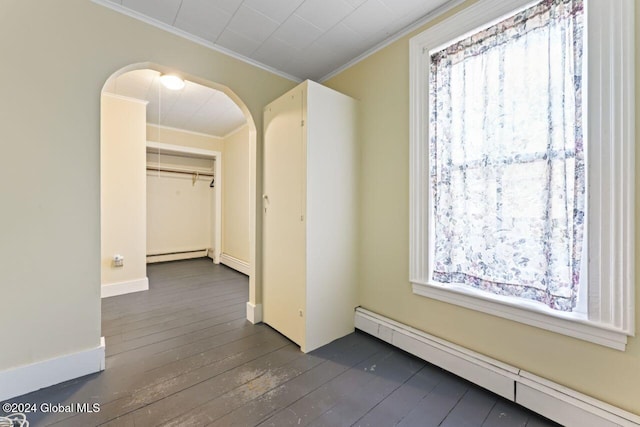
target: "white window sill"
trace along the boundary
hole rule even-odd
[[[412,285],[414,294],[438,300],[518,322],[601,345],[622,351],[626,349],[627,336],[625,332],[615,330],[606,325],[588,320],[585,316],[577,314],[557,312],[532,302],[525,301],[521,303],[512,298],[499,296],[458,286],[453,288],[435,283],[420,283],[413,280]]]

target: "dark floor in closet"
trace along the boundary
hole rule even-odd
[[[357,332],[306,355],[288,340],[266,325],[253,325],[245,320],[248,285],[247,277],[221,265],[214,265],[208,258],[149,265],[150,291],[107,298],[102,301],[102,333],[106,338],[106,371],[16,398],[10,402],[51,403],[101,403],[100,412],[91,414],[27,414],[31,425],[82,426],[205,426],[284,426],[288,425],[339,426],[536,426],[550,426],[554,424],[508,401],[363,333]]]

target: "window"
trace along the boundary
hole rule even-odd
[[[633,178],[634,135],[633,118],[633,0],[582,0],[508,1],[483,0],[411,39],[411,280],[415,294],[431,297],[623,350],[633,330]]]
[[[434,241],[431,270],[432,280],[442,283],[457,283],[495,294],[530,299],[556,310],[573,311],[576,307],[580,281],[585,209],[585,171],[582,129],[582,56],[583,4],[581,0],[560,1],[539,3],[491,26],[430,54],[429,107],[429,164],[431,187],[431,218],[433,225],[429,238]]]

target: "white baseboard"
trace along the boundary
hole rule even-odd
[[[103,336],[98,347],[67,355],[11,369],[0,371],[0,401],[8,400],[12,398],[63,382],[90,374],[101,371],[105,369],[105,341]]]
[[[104,298],[120,295],[142,291],[145,291],[149,289],[149,282],[147,277],[135,280],[106,284],[101,285],[101,297]]]
[[[220,262],[220,254],[216,251],[213,249],[209,249],[207,252],[207,257],[211,258],[214,264],[219,264]]]
[[[248,276],[250,275],[250,267],[249,263],[233,257],[227,254],[223,253],[220,257],[220,263],[221,263],[227,266]]]
[[[208,256],[208,250],[202,250],[189,252],[169,254],[147,255],[146,258],[146,263],[149,264],[164,262],[173,261],[201,258]]]
[[[532,374],[525,371],[520,371],[520,377],[516,385],[516,402],[565,426],[570,427],[574,426],[578,427],[587,426],[612,427],[617,426],[629,427],[640,426],[640,416],[624,411],[619,408]]]
[[[247,316],[247,320],[254,324],[261,323],[262,321],[262,304],[254,304],[247,302],[246,310]]]
[[[631,413],[509,365],[428,334],[362,308],[356,308],[355,327],[359,329],[474,383],[536,412],[567,427],[576,426],[640,426],[640,417]]]
[[[466,349],[418,330],[383,317],[367,310],[356,308],[355,327],[376,337],[457,375],[510,400],[514,400],[514,381],[518,373],[518,369]]]

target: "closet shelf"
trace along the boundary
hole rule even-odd
[[[213,159],[211,160],[219,159],[221,153],[216,151],[202,149],[191,147],[181,146],[170,144],[153,141],[147,141],[146,146],[148,153],[179,156],[184,157],[207,159]]]

